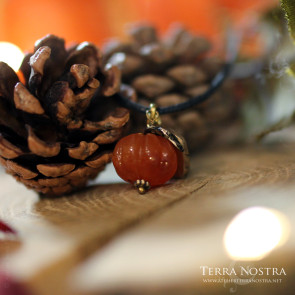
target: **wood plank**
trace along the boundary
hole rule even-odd
[[[211,178],[207,184],[180,203],[154,216],[127,232],[116,238],[101,251],[92,256],[73,273],[71,278],[76,290],[80,290],[82,294],[207,294],[229,294],[231,288],[241,294],[291,294],[295,286],[293,278],[295,271],[295,261],[289,257],[295,257],[295,201],[294,197],[295,191],[294,179],[295,167],[293,157],[293,152],[279,153],[268,151],[244,151],[213,154],[199,162],[199,168]],[[235,263],[227,256],[223,243],[223,239],[226,228],[235,215],[245,209],[257,206],[279,210],[288,218],[292,231],[286,244],[277,249],[261,261],[236,262],[244,266],[284,268],[288,276],[256,276],[256,279],[282,279],[282,283],[256,283],[243,286],[237,284],[207,283],[202,280],[206,278],[219,278],[220,276],[203,276],[201,266],[206,266],[223,268],[229,268]]]
[[[180,183],[176,186],[170,184],[160,189],[154,190],[143,196],[139,195],[129,184],[116,184],[96,186],[72,195],[56,199],[39,199],[33,192],[28,191],[5,174],[1,179],[6,185],[2,192],[0,218],[7,222],[16,228],[20,234],[22,246],[16,251],[3,257],[0,262],[0,268],[4,269],[21,280],[27,282],[37,294],[68,294],[66,276],[71,269],[88,255],[103,245],[117,233],[137,223],[157,211],[175,202],[184,197],[193,190],[197,190],[207,183],[201,177],[197,177],[192,187]]]
[[[295,178],[295,165],[293,161],[293,148],[280,149],[248,148],[236,150],[228,150],[196,156],[192,161],[192,169],[188,178],[176,182],[154,190],[143,196],[138,195],[128,184],[98,185],[70,196],[57,199],[39,199],[36,195],[17,184],[8,176],[3,176],[1,182],[7,185],[3,188],[0,196],[1,202],[0,217],[12,225],[20,232],[21,244],[15,251],[4,256],[0,262],[0,268],[4,268],[26,283],[38,294],[72,294],[71,288],[68,284],[68,277],[76,265],[83,261],[96,250],[102,247],[113,238],[119,234],[140,223],[156,213],[160,215],[171,210],[171,204],[176,206],[180,200],[193,196],[209,196],[213,198],[223,192],[229,192],[237,188],[254,186],[258,184],[282,184]],[[216,210],[210,214],[217,220],[219,216]],[[187,215],[184,210],[181,215]],[[182,218],[176,218],[181,223]],[[194,204],[193,208],[200,205]]]

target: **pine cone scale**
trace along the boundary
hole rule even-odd
[[[1,101],[3,99],[7,101],[11,104],[13,103],[13,93],[15,84],[19,82],[18,76],[16,74],[6,63],[0,61],[0,97]]]
[[[124,130],[123,128],[117,128],[119,129],[114,129],[103,132],[96,136],[92,141],[97,144],[99,145],[102,144],[110,144],[116,141],[120,138],[122,137]]]
[[[32,179],[39,175],[37,173],[22,165],[16,163],[16,162],[9,160],[7,160],[4,166],[6,167],[7,171],[13,174],[15,174],[19,176],[24,179]]]
[[[13,159],[18,157],[24,154],[24,152],[18,147],[14,145],[3,137],[1,133],[0,135],[0,156],[5,158],[8,159]]]
[[[43,115],[45,112],[38,99],[29,92],[20,81],[19,83],[17,83],[14,89],[14,101],[16,109],[20,110],[27,113],[39,115]]]
[[[61,76],[64,71],[65,64],[65,60],[67,56],[67,52],[65,48],[65,44],[64,40],[53,35],[49,35],[44,38],[38,41],[35,46],[35,54],[42,48],[49,48],[50,50],[50,57],[43,63],[41,61],[40,66],[44,67],[39,69],[39,73],[36,73],[36,82],[30,79],[34,77],[33,72],[35,71],[31,71],[31,76],[29,80],[29,86],[31,91],[43,98],[48,89],[52,84],[55,81]],[[47,49],[47,53],[49,50]],[[38,58],[42,59],[41,57]],[[31,58],[30,61],[31,64]]]
[[[132,85],[138,92],[143,94],[148,98],[153,98],[157,96],[161,95],[171,90],[175,87],[175,83],[170,79],[167,77],[162,76],[158,75],[143,75],[145,76],[140,76],[135,79],[132,84]]]
[[[89,68],[87,65],[81,64],[73,64],[70,69],[70,73],[72,74],[75,79],[77,83],[77,87],[80,88],[85,85],[87,81],[88,81],[90,76],[89,73]]]
[[[84,160],[90,156],[97,150],[99,146],[95,143],[92,142],[88,143],[84,141],[80,142],[79,146],[72,148],[67,148],[69,156],[72,158],[82,160]]]
[[[67,185],[69,182],[70,181],[66,178],[62,177],[58,177],[58,178],[42,178],[37,181],[34,182],[38,183],[35,185],[39,185],[41,187],[48,187],[63,186]]]
[[[91,132],[100,131],[104,131],[112,129],[118,129],[125,125],[129,120],[129,111],[124,108],[117,108],[115,112],[108,113],[108,114],[107,118],[101,121],[97,122],[85,120],[83,128],[80,129],[83,130]]]
[[[60,143],[56,142],[52,143],[45,142],[43,141],[39,138],[37,136],[34,132],[31,126],[28,126],[28,146],[31,152],[39,156],[44,157],[52,157],[56,156],[60,153],[61,147],[60,148]]]
[[[88,66],[89,68],[89,75],[91,78],[95,76],[98,72],[97,67],[97,65],[101,66],[101,57],[102,59],[100,52],[98,48],[87,42],[84,42],[79,45],[76,48],[69,56],[66,61],[66,65],[65,67],[66,69],[70,69],[72,65],[77,64],[83,64]]]
[[[101,166],[106,164],[111,161],[112,157],[112,152],[102,152],[104,153],[99,153],[90,157],[91,158],[84,162],[88,167],[93,168],[97,168],[101,167]]]
[[[50,177],[56,177],[63,176],[67,174],[75,169],[75,165],[73,164],[55,163],[57,164],[52,163],[54,164],[38,164],[37,166],[37,170],[45,176]]]

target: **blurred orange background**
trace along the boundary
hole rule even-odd
[[[74,42],[91,41],[99,46],[109,37],[123,37],[126,24],[141,21],[148,21],[154,23],[162,33],[174,22],[183,22],[189,29],[212,38],[218,36],[227,23],[244,24],[258,17],[260,13],[278,4],[276,0],[87,0],[83,1],[79,0],[28,0],[24,1],[16,0],[0,0],[0,41],[7,41],[16,44],[24,51],[31,50],[36,40],[49,33],[55,34],[66,39],[67,43]]]

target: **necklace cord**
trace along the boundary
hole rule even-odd
[[[236,60],[240,44],[240,40],[239,36],[231,31],[227,35],[227,39],[226,62],[222,68],[215,76],[212,80],[207,90],[203,93],[188,100],[188,101],[174,105],[166,107],[158,107],[157,110],[160,115],[172,113],[185,110],[197,105],[205,101],[215,93],[215,91],[219,89],[225,80],[229,75],[231,71]],[[126,97],[119,93],[114,95],[121,105],[129,109],[142,113],[147,113],[145,112],[150,108],[130,100]]]

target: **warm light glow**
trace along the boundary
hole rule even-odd
[[[2,61],[8,64],[13,70],[17,72],[19,69],[19,68],[21,65],[24,55],[20,48],[13,44],[8,42],[0,42],[0,61]]]
[[[289,232],[289,225],[285,216],[281,213],[275,210],[261,207],[252,207],[242,211],[237,215],[234,218],[230,223],[227,228],[224,235],[224,245],[230,257],[236,260],[259,260],[264,257],[279,245],[283,244],[286,240]]]

